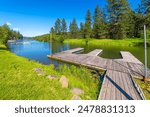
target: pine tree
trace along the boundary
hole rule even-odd
[[[142,0],[143,13],[145,18],[145,23],[149,29],[150,27],[150,0]]]
[[[100,20],[101,22],[100,16],[101,12],[100,14],[100,10],[99,6],[96,6],[94,13],[94,18],[93,31],[93,36],[96,38],[100,38]]]
[[[85,32],[84,30],[85,36],[83,37],[87,38],[91,37],[91,29],[92,31],[91,27],[92,23],[91,14],[90,10],[87,10],[86,16],[85,27],[84,28]]]
[[[150,13],[150,0],[142,0],[142,4],[144,11],[145,15],[146,14]]]
[[[62,20],[62,32],[64,35],[67,31],[67,24],[64,18]]]
[[[53,27],[52,26],[50,32],[52,35],[52,39],[55,39],[56,35],[55,31]]]
[[[132,19],[132,22],[130,24],[130,32],[129,33],[130,37],[134,37],[140,38],[142,33],[143,33],[143,27],[145,23],[145,19],[142,14],[143,13],[139,11],[137,12],[132,12],[130,15],[130,17],[132,17],[131,21]],[[132,36],[131,35],[132,33]]]
[[[61,20],[58,18],[55,23],[54,29],[57,34],[60,34],[61,32]]]
[[[84,23],[81,22],[80,25],[80,34],[82,38],[86,38],[85,33],[85,27]]]
[[[103,13],[100,9],[98,5],[97,5],[95,9],[94,15],[94,19],[93,30],[93,34],[94,38],[98,38],[97,39],[101,38],[103,33],[104,27],[103,17]]]
[[[129,10],[130,12],[129,6],[127,0],[107,0],[108,4],[107,8],[108,10],[108,14],[109,28],[109,32],[110,38],[118,39],[122,39],[126,37],[127,36],[127,32],[129,28],[129,17],[130,13]]]
[[[78,36],[79,29],[77,24],[76,21],[75,17],[71,23],[70,24],[70,28],[69,26],[71,35],[73,38],[77,38]]]
[[[54,28],[52,26],[50,32],[50,33],[54,34],[55,32]]]
[[[101,21],[100,25],[101,29],[101,38],[107,38],[108,36],[107,37],[108,33],[108,29],[107,31],[108,26],[107,28],[108,24],[106,16],[106,10],[103,8],[101,11]]]

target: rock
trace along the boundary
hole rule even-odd
[[[74,88],[71,90],[72,94],[76,95],[80,95],[84,94],[84,91],[82,89],[76,88]]]
[[[42,72],[37,75],[39,76],[44,76],[48,75],[44,72]]]
[[[73,100],[81,100],[80,96],[76,95],[72,95],[74,96],[70,99]]]
[[[57,79],[57,76],[52,75],[48,75],[48,76],[45,77],[49,79],[51,80],[54,79]]]
[[[34,68],[34,71],[37,72],[42,72],[44,71],[40,68]]]
[[[40,68],[34,68],[34,71],[40,74],[37,75],[40,76],[46,76],[47,75],[46,72],[45,72]]]
[[[62,75],[59,81],[61,84],[63,88],[68,88],[69,81],[66,77]]]

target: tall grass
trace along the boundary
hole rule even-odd
[[[137,80],[139,79],[136,80],[137,84],[139,84],[144,93],[145,96],[147,100],[150,100],[150,82],[145,82],[141,80]]]

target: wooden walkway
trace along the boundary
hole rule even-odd
[[[75,49],[69,50],[54,54],[54,55],[48,57],[53,59],[62,61],[78,65],[80,65],[95,69],[100,70],[104,70],[106,71],[101,89],[100,94],[98,99],[107,100],[123,100],[127,99],[130,100],[134,99],[135,100],[144,99],[144,97],[143,93],[138,86],[134,81],[133,77],[142,78],[143,78],[144,74],[144,65],[136,58],[130,53],[128,52],[121,52],[121,54],[123,58],[121,59],[108,59],[97,56],[98,55],[103,51],[99,49],[94,50],[91,52],[87,54],[73,54],[76,53],[83,51],[83,48],[77,48]],[[150,78],[150,70],[148,70],[148,75]]]
[[[127,73],[119,72],[111,70],[108,70],[106,73],[102,86],[102,87],[99,97],[100,100],[135,100],[133,99],[138,100],[142,99],[138,93],[132,81],[132,77],[128,74]]]
[[[121,53],[123,60],[129,62],[134,63],[143,64],[129,52],[121,51]]]
[[[72,49],[61,52],[63,53],[80,53],[84,51],[84,48],[74,48],[76,49]]]
[[[103,51],[100,49],[95,49],[95,50],[88,53],[88,55],[93,56],[97,56]]]

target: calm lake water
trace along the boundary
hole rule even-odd
[[[49,59],[47,56],[47,55],[51,54],[50,47],[50,43],[46,42],[34,41],[36,40],[28,39],[22,39],[24,40],[20,40],[16,41],[20,43],[16,44],[9,44],[9,47],[12,52],[19,56],[22,56],[29,59],[37,61],[43,64],[53,64],[56,66],[58,66],[60,63],[54,60]],[[142,62],[144,62],[144,48],[142,47],[115,47],[104,45],[106,46],[100,46],[82,45],[74,45],[58,43],[53,43],[52,50],[52,52],[53,54],[59,52],[70,49],[78,47],[82,47],[85,48],[84,54],[85,53],[87,53],[95,49],[103,49],[103,53],[99,56],[106,58],[113,58],[111,59],[117,58],[121,58],[120,51],[128,51],[130,52]],[[148,66],[150,69],[150,48],[148,48]]]

